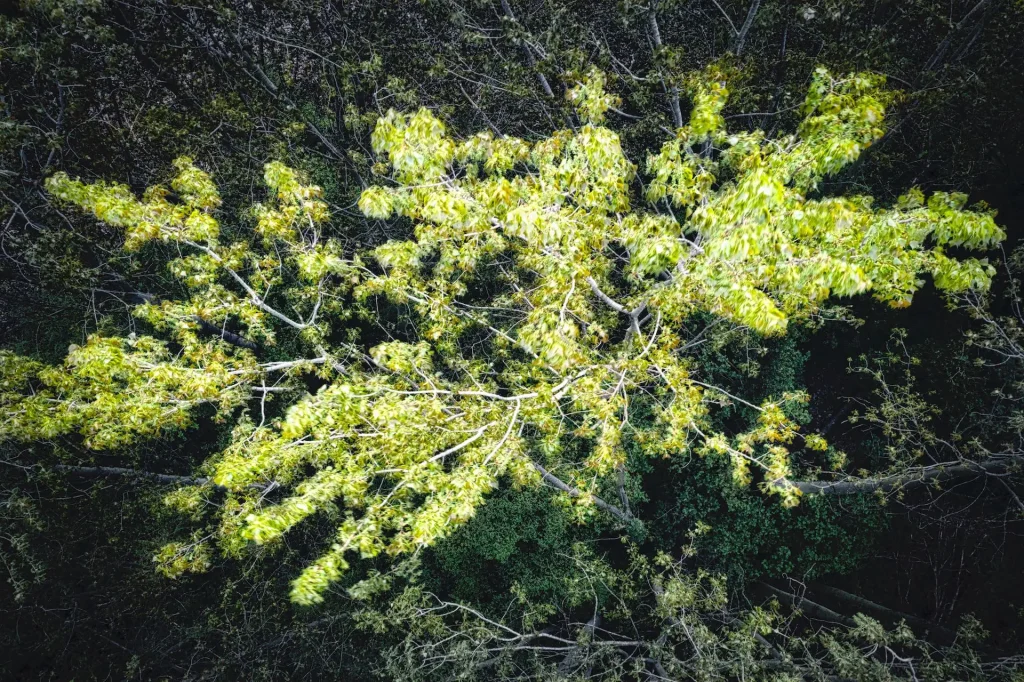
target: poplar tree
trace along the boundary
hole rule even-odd
[[[640,166],[627,157],[604,115],[618,103],[594,70],[568,91],[579,122],[535,141],[482,133],[458,139],[431,110],[386,113],[372,134],[377,184],[363,191],[358,206],[368,219],[404,224],[409,236],[366,251],[346,251],[336,237],[321,189],[278,161],[264,168],[269,198],[244,215],[225,216],[213,178],[188,158],[179,158],[170,185],[151,187],[139,197],[122,183],[86,183],[58,172],[46,182],[52,196],[124,231],[124,250],[165,259],[186,295],[131,291],[148,334],[91,337],[56,366],[0,351],[0,438],[36,442],[73,437],[92,450],[107,451],[188,428],[208,413],[232,426],[230,443],[197,471],[166,497],[168,503],[202,520],[193,536],[164,547],[155,558],[168,575],[207,568],[216,551],[238,558],[250,543],[272,544],[313,514],[337,513],[337,532],[293,583],[293,601],[316,604],[356,557],[401,556],[430,545],[470,519],[500,481],[556,487],[567,507],[581,517],[598,513],[633,531],[640,522],[630,511],[626,446],[632,442],[648,457],[728,457],[738,486],[756,484],[785,505],[796,505],[807,486],[794,483],[795,457],[826,449],[823,437],[801,433],[790,408],[811,398],[790,392],[756,405],[702,380],[693,349],[733,327],[770,337],[839,314],[829,300],[866,293],[895,307],[907,306],[929,275],[937,288],[950,293],[985,290],[994,272],[985,260],[951,254],[994,247],[1005,237],[989,212],[965,209],[966,195],[910,191],[891,207],[877,207],[868,196],[826,196],[820,184],[852,163],[884,133],[883,117],[893,97],[877,74],[815,71],[795,133],[728,132],[722,113],[729,96],[728,69],[716,64],[684,81],[692,107],[688,121]],[[732,401],[757,412],[756,425],[745,432],[725,432],[712,425],[715,407]],[[373,334],[386,316],[404,322]],[[284,401],[288,408],[268,414],[269,401]]]

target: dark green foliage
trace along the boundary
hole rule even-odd
[[[567,578],[576,569],[572,556],[572,543],[594,537],[588,528],[574,525],[561,509],[552,504],[550,493],[544,490],[502,488],[494,493],[470,523],[430,550],[424,562],[423,584],[447,590],[456,599],[497,609],[499,613],[507,606],[513,587],[525,598],[536,602],[557,603],[565,599]]]
[[[714,570],[723,571],[740,583],[789,574],[811,578],[850,572],[869,553],[886,524],[884,511],[875,497],[859,496],[840,501],[821,498],[806,500],[791,510],[767,501],[755,492],[732,483],[730,465],[723,459],[689,459],[684,462],[658,466],[648,478],[654,485],[651,517],[659,520],[651,532],[660,546],[670,551],[686,543],[690,532],[700,523],[711,527],[696,541],[701,563]],[[810,336],[799,329],[783,338],[769,341],[741,334],[739,342],[704,351],[699,364],[715,384],[735,394],[760,400],[803,388]],[[790,406],[791,416],[808,428],[812,419],[806,404],[796,403]],[[750,411],[736,405],[734,416],[724,418],[754,418]],[[826,453],[811,453],[810,461],[820,461]]]
[[[650,534],[664,550],[673,551],[689,542],[688,533],[700,524],[709,527],[697,537],[698,561],[712,570],[725,572],[737,584],[789,574],[813,579],[832,574],[844,574],[854,569],[865,556],[869,555],[886,525],[885,512],[874,497],[858,496],[839,500],[823,498],[803,500],[799,506],[788,510],[732,483],[728,462],[705,460],[671,467],[664,486],[651,494],[656,499],[648,516],[654,519]]]

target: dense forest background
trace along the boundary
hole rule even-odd
[[[728,70],[731,96],[723,115],[730,130],[764,130],[768,138],[795,129],[814,69],[879,72],[899,95],[888,109],[886,133],[855,162],[821,184],[820,194],[865,194],[887,207],[910,189],[963,192],[994,209],[1008,239],[988,255],[999,271],[982,307],[948,301],[927,283],[908,308],[894,308],[866,298],[844,302],[860,324],[835,322],[791,328],[785,337],[740,336],[702,350],[698,363],[716,384],[755,403],[785,391],[806,390],[812,398],[798,419],[850,459],[849,472],[886,471],[942,447],[983,441],[997,430],[1020,452],[1020,355],[985,355],[992,328],[1014,331],[1020,257],[1012,255],[1024,232],[1024,6],[1018,0],[664,0],[604,2],[553,0],[408,0],[329,2],[198,0],[19,0],[0,9],[0,346],[52,364],[92,334],[144,333],[129,292],[167,289],[165,262],[121,256],[121,233],[55,201],[44,185],[53,174],[124,183],[137,193],[171,178],[173,159],[186,154],[214,177],[228,215],[264,199],[263,164],[279,160],[321,186],[332,216],[328,232],[349,252],[406,237],[407,223],[367,219],[355,204],[377,177],[370,133],[384,113],[428,107],[458,137],[484,131],[534,140],[580,124],[566,93],[594,65],[621,102],[607,113],[628,157],[640,162],[689,116],[683,76],[717,63]],[[644,603],[650,559],[663,551],[679,559],[679,570],[728,580],[714,613],[772,604],[794,637],[825,653],[821,631],[855,627],[860,612],[891,628],[901,621],[951,659],[970,644],[978,680],[1013,675],[1024,647],[1024,492],[1019,468],[932,485],[806,499],[792,510],[754,489],[732,487],[726,462],[649,459],[631,452],[627,499],[643,528],[599,516],[579,524],[547,487],[499,487],[466,525],[418,555],[402,577],[442,605],[429,612],[406,591],[362,600],[347,590],[388,565],[382,561],[352,570],[317,608],[290,603],[289,582],[311,559],[332,518],[304,522],[282,546],[171,579],[154,570],[154,552],[193,527],[162,502],[173,481],[118,470],[187,477],[228,442],[230,426],[207,416],[188,429],[114,450],[85,451],[72,439],[0,443],[0,675],[11,680],[162,679],[452,679],[451,669],[414,666],[422,642],[470,627],[463,615],[419,631],[414,623],[467,608],[519,628],[563,628],[570,640],[594,635],[598,611]],[[686,679],[642,658],[621,669],[598,657],[584,666],[563,650],[548,669],[470,666],[475,677]],[[914,679],[895,657],[878,666],[806,674],[767,667],[757,679]],[[726,407],[720,423],[740,424],[747,416]]]

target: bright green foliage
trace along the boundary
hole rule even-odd
[[[383,552],[395,556],[432,543],[472,516],[500,475],[509,470],[523,480],[531,473],[513,428],[518,427],[517,414],[504,403],[447,389],[439,378],[433,382],[435,388],[420,390],[400,378],[355,372],[292,407],[278,429],[260,429],[233,444],[217,464],[212,481],[242,495],[252,484],[271,479],[288,486],[311,464],[319,473],[297,484],[294,495],[279,505],[260,508],[260,495],[251,493],[225,516],[226,532],[237,522],[241,538],[262,543],[277,539],[298,522],[342,497],[349,510],[328,553],[307,569],[294,584],[293,598],[304,603],[316,601],[320,592],[346,568],[345,552],[353,551],[370,558]]]
[[[246,375],[252,376],[251,363],[236,362],[216,346],[203,345],[189,363],[172,354],[165,343],[151,337],[116,339],[92,336],[83,347],[71,347],[63,367],[49,367],[6,352],[0,352],[0,401],[7,407],[0,437],[47,441],[68,432],[80,432],[87,447],[105,449],[129,444],[142,436],[153,437],[172,429],[182,428],[192,423],[192,410],[200,404],[214,403],[225,413],[249,397]]]
[[[607,111],[611,108],[619,106],[621,102],[619,98],[605,91],[606,80],[604,74],[597,69],[592,68],[585,81],[569,92],[570,99],[574,104],[580,116],[585,122],[593,124],[600,124],[604,122]]]
[[[229,318],[244,328],[249,338],[274,341],[269,315],[303,333],[304,338],[315,340],[330,330],[325,313],[341,313],[338,297],[348,291],[350,264],[340,258],[340,247],[335,241],[321,238],[322,226],[329,217],[326,205],[319,199],[321,188],[302,184],[296,172],[277,162],[266,165],[265,181],[271,192],[272,204],[253,207],[258,222],[251,242],[220,243],[220,226],[213,212],[221,201],[209,175],[195,167],[189,158],[183,157],[174,161],[179,173],[170,184],[180,201],[171,201],[168,190],[160,186],[148,188],[140,202],[124,185],[100,183],[88,185],[59,172],[47,180],[47,189],[60,200],[76,204],[106,223],[125,229],[125,249],[135,250],[152,241],[176,243],[192,253],[170,261],[169,269],[190,290],[188,300],[142,305],[136,314],[160,330],[172,331],[176,340],[191,351],[196,344],[196,318],[220,326]],[[267,293],[287,282],[285,298],[292,309],[285,314],[268,304]]]
[[[273,390],[297,397],[281,418],[240,419],[225,452],[207,463],[208,484],[224,491],[212,537],[231,555],[249,543],[273,543],[306,518],[344,506],[334,540],[292,585],[295,601],[311,604],[347,569],[347,556],[402,555],[431,544],[471,517],[504,474],[523,484],[536,480],[541,465],[551,468],[579,513],[610,506],[598,497],[624,471],[626,440],[636,440],[645,455],[670,457],[686,451],[730,458],[738,485],[754,481],[792,507],[800,492],[790,484],[790,448],[800,428],[786,413],[809,398],[803,393],[780,393],[756,407],[758,420],[746,433],[726,434],[712,427],[711,409],[728,395],[694,376],[687,324],[696,313],[712,314],[765,335],[784,333],[789,322],[817,315],[828,297],[868,292],[895,305],[907,305],[927,272],[947,291],[986,287],[992,270],[984,261],[951,259],[942,252],[946,245],[982,249],[1004,237],[988,213],[964,211],[960,196],[908,197],[893,209],[874,209],[868,197],[808,198],[824,177],[838,171],[881,135],[885,101],[880,78],[862,73],[837,79],[821,69],[814,77],[798,134],[768,140],[761,132],[728,134],[721,113],[728,96],[725,71],[715,68],[688,81],[695,104],[691,121],[645,165],[651,178],[643,198],[636,165],[625,156],[616,132],[599,124],[613,102],[596,71],[571,93],[584,124],[533,142],[483,133],[458,141],[429,109],[383,116],[371,136],[379,170],[394,182],[364,190],[358,205],[372,219],[402,218],[412,222],[412,239],[388,242],[367,254],[348,254],[322,234],[330,216],[319,189],[279,162],[265,166],[270,202],[254,207],[255,229],[222,229],[214,183],[187,159],[179,159],[171,193],[157,186],[138,199],[123,185],[81,183],[58,173],[47,184],[52,194],[125,231],[126,249],[168,244],[181,254],[169,266],[189,292],[184,299],[139,305],[136,315],[175,339],[176,351],[153,339],[93,339],[58,371],[4,355],[2,407],[16,417],[3,435],[32,441],[80,431],[88,447],[107,448],[188,424],[200,403],[214,403],[221,417]],[[417,333],[381,344],[359,344],[356,328],[343,329],[353,311],[372,316],[387,300],[409,315]],[[255,352],[198,335],[203,326],[229,327],[268,347],[285,328],[308,354],[290,361],[258,363]],[[159,557],[168,573],[204,566],[209,555],[199,541],[167,547]],[[326,385],[311,395],[297,377],[315,369]],[[638,402],[653,419],[632,421]],[[193,515],[195,496],[175,496]]]
[[[168,202],[168,191],[161,187],[150,188],[142,202],[136,200],[129,187],[115,183],[102,183],[88,184],[71,180],[65,175],[58,173],[49,179],[48,188],[54,196],[76,204],[107,224],[124,229],[126,233],[125,249],[136,249],[149,240],[204,241],[216,240],[219,235],[218,225],[209,213],[220,204],[219,195],[209,176],[192,165],[192,160],[182,156],[174,162],[179,174],[170,185],[182,200],[179,204]]]

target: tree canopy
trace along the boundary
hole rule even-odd
[[[1022,320],[1013,231],[988,203],[969,200],[971,169],[908,172],[926,152],[914,111],[934,112],[942,154],[978,132],[953,140],[939,111],[972,88],[999,89],[957,71],[984,30],[1001,46],[1006,26],[988,29],[997,2],[979,1],[920,55],[916,44],[851,57],[843,43],[844,16],[868,23],[875,10],[844,2],[798,7],[711,2],[713,34],[685,51],[665,26],[682,29],[692,9],[666,1],[585,11],[572,3],[500,3],[355,3],[351,7],[154,3],[149,11],[123,3],[30,3],[0,23],[0,59],[13,67],[3,149],[3,170],[5,279],[13,318],[57,310],[31,334],[16,320],[0,349],[0,445],[11,479],[0,479],[0,553],[19,604],[46,582],[48,536],[76,543],[78,525],[118,512],[136,519],[131,532],[129,570],[123,595],[194,590],[184,616],[152,612],[151,622],[206,619],[178,641],[215,632],[251,662],[216,653],[207,673],[279,675],[272,652],[297,640],[307,677],[320,677],[309,636],[339,622],[349,669],[397,679],[1018,679],[1022,660],[971,615],[888,607],[832,580],[868,564],[875,544],[930,532],[959,534],[1001,523],[1016,543],[1020,520]],[[71,82],[82,78],[110,91],[130,121],[92,126],[111,115]],[[87,502],[59,503],[47,492],[98,480]],[[1016,47],[979,56],[981,71],[995,79]],[[37,124],[49,96],[33,78],[55,82],[51,132]],[[380,29],[380,40],[365,48],[348,27]],[[129,673],[145,680],[154,668],[133,655]],[[133,501],[112,503],[105,496],[126,486]],[[183,50],[176,74],[167,51],[178,41]],[[898,20],[936,13],[928,2]],[[917,76],[889,77],[913,62]],[[781,55],[767,37],[781,28]],[[108,76],[81,77],[92,64]],[[161,78],[145,92],[146,72]]]

